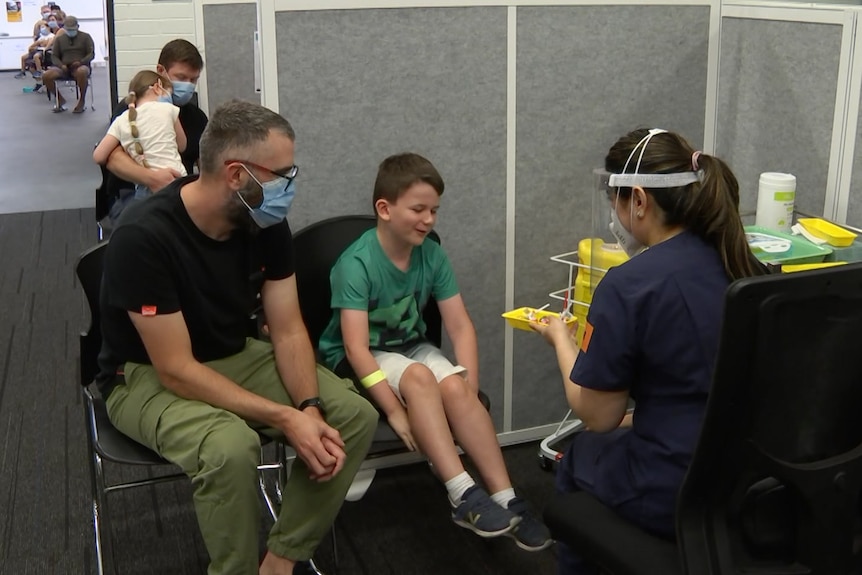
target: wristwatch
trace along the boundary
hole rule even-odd
[[[305,400],[300,403],[297,409],[300,411],[304,411],[305,408],[310,407],[316,407],[321,414],[325,416],[325,410],[319,397],[312,397]]]

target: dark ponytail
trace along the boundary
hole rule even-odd
[[[748,245],[739,212],[739,186],[736,178],[728,166],[719,158],[695,151],[685,139],[675,133],[661,133],[653,136],[649,141],[640,163],[638,173],[672,173],[699,171],[702,175],[701,180],[687,185],[671,188],[645,188],[664,213],[664,224],[670,226],[681,226],[691,231],[715,247],[719,254],[728,277],[732,280],[766,273],[766,268],[755,259]],[[636,145],[649,133],[647,129],[633,131],[622,138],[611,148],[606,159],[606,169],[613,173],[621,173],[627,159]],[[626,169],[626,173],[633,173],[642,149],[638,149]],[[631,196],[631,188],[620,188],[620,195],[625,198]]]
[[[765,273],[765,269],[754,257],[748,244],[739,212],[739,188],[737,179],[724,161],[717,157],[701,154],[696,162],[703,175],[703,181],[689,185],[693,197],[682,217],[682,224],[715,246],[720,255],[728,277],[733,280]]]

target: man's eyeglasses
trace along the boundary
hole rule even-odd
[[[291,180],[295,179],[298,174],[298,166],[294,165],[283,170],[277,171],[273,170],[261,165],[245,160],[231,159],[233,160],[225,160],[223,165],[228,165],[234,163],[241,163],[264,171],[279,177]]]

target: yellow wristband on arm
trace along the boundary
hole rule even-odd
[[[379,369],[360,379],[360,382],[363,387],[367,389],[372,387],[377,384],[386,379],[385,374]]]

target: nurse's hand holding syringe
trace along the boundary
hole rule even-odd
[[[575,336],[578,324],[577,319],[568,319],[574,317],[569,313],[565,322],[558,314],[545,316],[536,321],[530,321],[530,328],[542,335],[549,344],[556,348],[559,345],[575,345]],[[565,314],[565,311],[559,315]]]

